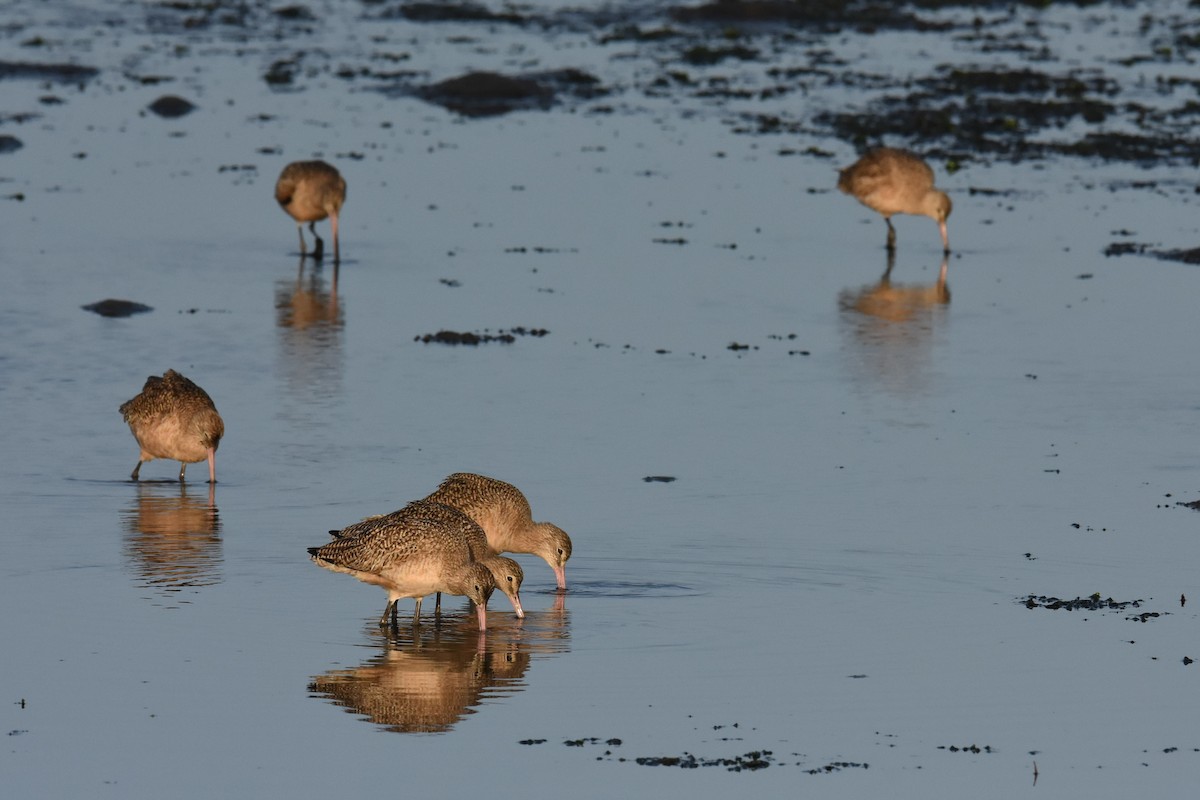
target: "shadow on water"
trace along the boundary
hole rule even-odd
[[[950,302],[950,293],[947,283],[948,260],[943,256],[937,280],[931,284],[893,284],[891,277],[895,262],[895,254],[889,251],[885,270],[878,282],[855,289],[844,289],[838,296],[848,358],[852,371],[865,383],[903,394],[920,394],[929,390],[932,376],[934,333],[943,321]]]
[[[523,620],[506,613],[490,612],[487,632],[476,630],[470,613],[443,613],[441,621],[383,629],[371,625],[366,632],[371,646],[382,650],[355,668],[332,670],[314,677],[307,687],[311,697],[323,699],[394,733],[437,733],[451,731],[456,723],[485,703],[522,690],[528,685],[526,675],[534,659],[569,652],[569,616],[560,600],[548,611],[528,612]]]
[[[221,582],[222,548],[220,516],[215,501],[215,486],[211,484],[192,485],[175,482],[138,482],[136,498],[121,513],[125,556],[138,585],[166,592],[177,592],[185,588],[215,585]]]

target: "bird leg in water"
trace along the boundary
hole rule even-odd
[[[436,598],[435,612],[435,616],[440,618],[441,610],[441,592],[438,592]]]
[[[315,221],[309,223],[309,228],[315,240],[315,245],[313,255],[314,260],[322,260],[324,255],[323,244],[323,240],[320,238],[315,229]]]
[[[131,480],[138,481],[139,479],[140,468],[143,462],[140,460],[138,461],[131,475]]]
[[[298,232],[300,243],[300,249],[302,257],[302,264],[303,262],[303,258],[307,253],[305,240],[303,236],[303,226],[301,222],[298,226]]]
[[[389,612],[390,614],[392,628],[397,625],[398,620],[395,601],[389,599],[388,603],[379,621],[379,626],[384,627],[388,625],[389,621]]]
[[[889,217],[885,217],[885,221],[888,227],[887,244],[886,246],[888,251],[894,251],[896,248],[896,237],[895,230],[891,222]]]
[[[415,606],[413,622],[413,626],[419,625],[420,616],[423,597],[417,597],[415,600]]]
[[[186,463],[181,461],[181,467],[179,475],[179,480],[181,483],[185,482],[185,477]]]

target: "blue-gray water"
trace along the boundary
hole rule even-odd
[[[318,796],[394,792],[443,798],[483,792],[542,797],[793,795],[843,797],[1180,796],[1200,779],[1195,703],[1198,513],[1176,503],[1198,499],[1197,266],[1139,256],[1105,257],[1105,245],[1124,238],[1180,249],[1196,245],[1195,170],[1070,160],[973,163],[938,180],[954,197],[947,302],[882,293],[884,223],[831,186],[855,148],[833,138],[740,136],[727,121],[732,105],[631,89],[648,62],[637,46],[576,31],[380,19],[374,4],[311,3],[317,22],[276,38],[273,27],[182,26],[167,5],[1,2],[0,60],[85,63],[102,71],[84,84],[0,79],[0,129],[25,145],[0,157],[0,492],[4,562],[0,568],[1,786],[9,797]],[[548,566],[527,556],[523,623],[497,597],[482,639],[456,599],[443,626],[385,636],[376,626],[382,591],[314,567],[304,553],[333,529],[424,495],[459,469],[511,480],[576,543],[561,604]],[[581,66],[623,89],[602,101],[473,120],[336,76],[339,66],[393,63],[434,81],[477,67],[510,71]],[[180,488],[174,462],[151,462],[129,483],[138,450],[116,408],[167,367],[181,370],[211,393],[226,422],[211,505],[202,463]],[[319,155],[348,178],[340,270],[299,263],[294,225],[272,201],[273,180],[287,161]],[[1151,42],[1138,28],[1142,7],[1017,12],[1000,30],[1020,33],[1028,16],[1063,34],[1054,55],[1065,66],[1111,65],[1120,41]],[[937,34],[848,32],[796,43],[795,61],[824,46],[864,71],[989,57]],[[903,217],[892,285],[929,289],[942,261],[931,221]],[[414,340],[442,329],[494,332],[521,326],[549,334],[456,348]],[[769,751],[766,770],[645,766],[636,759],[690,754],[707,762]],[[1020,597],[1092,595],[1141,605],[1100,611],[1027,609]],[[311,73],[281,91],[261,79],[269,65],[304,49]],[[140,301],[155,311],[114,321],[79,308],[108,296]],[[189,97],[198,111],[167,121],[143,110],[167,92]],[[861,98],[833,85],[787,103],[829,109]],[[834,156],[791,155],[813,145]]]

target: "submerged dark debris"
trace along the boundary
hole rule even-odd
[[[154,309],[147,305],[133,301],[110,298],[83,306],[82,309],[93,312],[102,316],[113,318],[125,318],[136,314],[149,312]]]
[[[1102,251],[1106,257],[1129,255],[1142,255],[1154,257],[1159,259],[1193,265],[1200,265],[1200,247],[1177,249],[1158,249],[1150,244],[1124,241],[1111,243]]]
[[[509,75],[486,71],[475,71],[416,89],[416,94],[427,101],[469,117],[493,116],[519,110],[543,110],[552,106],[560,95],[566,94],[579,98],[592,98],[601,96],[607,92],[600,84],[599,79],[583,70],[570,68],[558,70],[518,75]]]
[[[1029,609],[1042,608],[1049,610],[1118,611],[1141,608],[1145,600],[1117,601],[1111,598],[1102,598],[1098,592],[1085,598],[1077,597],[1071,601],[1052,596],[1032,595],[1017,600]],[[1144,622],[1169,614],[1169,612],[1146,611],[1127,615],[1126,620]]]
[[[493,333],[486,330],[482,333],[476,332],[459,332],[448,330],[442,330],[432,334],[425,334],[414,337],[414,341],[425,343],[438,343],[452,345],[469,345],[474,346],[485,343],[496,342],[507,344],[515,342],[517,336],[541,337],[548,335],[549,331],[541,328],[527,328],[520,326],[507,330],[501,330]]]

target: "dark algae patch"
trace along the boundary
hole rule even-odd
[[[1016,600],[1029,609],[1041,608],[1054,611],[1062,610],[1069,611],[1124,611],[1140,609],[1146,601],[1142,600],[1117,601],[1111,598],[1102,598],[1098,592],[1089,596],[1064,599],[1052,596],[1038,595],[1030,595]],[[1128,615],[1126,619],[1143,623],[1161,616],[1165,616],[1170,612],[1143,611]]]
[[[434,343],[453,345],[467,345],[476,346],[480,344],[497,342],[504,344],[512,344],[518,336],[544,337],[549,333],[547,329],[518,327],[507,330],[476,332],[460,332],[448,330],[441,330],[435,333],[416,336],[414,340],[425,344]]]

